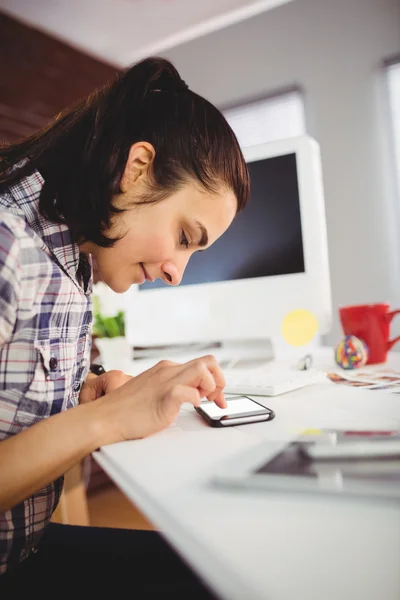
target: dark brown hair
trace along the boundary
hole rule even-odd
[[[173,65],[163,58],[151,57],[141,61],[116,76],[115,80],[57,116],[46,128],[17,143],[0,147],[0,192],[37,169],[44,175],[45,182],[41,191],[39,205],[41,213],[52,222],[67,223],[76,241],[91,241],[103,247],[111,246],[115,242],[102,233],[110,226],[112,214],[120,211],[112,205],[112,198],[121,192],[120,185],[131,146],[138,141],[146,141],[153,145],[156,152],[151,171],[151,186],[144,202],[160,201],[174,191],[190,177],[196,180],[208,191],[217,191],[221,186],[233,191],[237,200],[238,211],[242,210],[248,200],[249,190],[249,177],[247,167],[235,135],[222,113],[208,101],[188,88]]]

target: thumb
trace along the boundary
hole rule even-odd
[[[79,403],[82,404],[94,401],[103,395],[104,391],[104,387],[103,382],[101,376],[97,376],[93,374],[89,374],[86,380],[81,389],[79,397]]]
[[[189,386],[177,384],[173,386],[169,392],[164,397],[163,407],[165,416],[167,419],[168,423],[175,419],[179,412],[181,406],[184,402],[192,404],[194,406],[199,406],[201,402],[201,398],[197,389]]]

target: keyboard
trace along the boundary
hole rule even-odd
[[[246,370],[248,369],[228,369],[223,371],[225,376],[226,384],[224,392],[230,394],[242,394],[252,396],[276,396],[282,394],[314,384],[329,381],[327,375],[322,371],[315,369],[301,370],[289,369],[270,371],[266,371],[258,369]]]

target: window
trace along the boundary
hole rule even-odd
[[[395,64],[388,65],[387,70],[389,94],[389,103],[390,107],[394,149],[395,167],[399,193],[400,191],[400,61]]]
[[[222,111],[235,133],[242,148],[300,135],[306,133],[303,98],[301,92],[297,90],[284,93]]]

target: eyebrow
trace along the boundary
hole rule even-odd
[[[201,232],[201,236],[200,240],[197,245],[200,247],[204,247],[208,245],[208,234],[206,229],[199,221],[195,221],[195,223],[197,227],[200,231]]]

